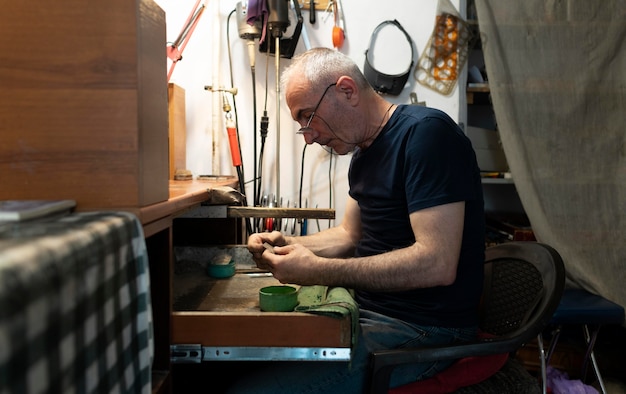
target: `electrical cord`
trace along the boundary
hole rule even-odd
[[[333,194],[332,173],[332,168],[333,160],[332,147],[331,149],[329,163],[328,177],[329,187],[329,208],[332,208]],[[331,226],[331,219],[329,219],[328,224],[329,229]]]
[[[231,88],[234,88],[234,84],[233,69],[231,49],[230,32],[230,19],[237,9],[232,10],[227,17],[227,46],[229,63],[230,81]],[[241,151],[240,135],[239,128],[238,113],[236,103],[236,98],[235,94],[232,95],[233,105],[233,110],[235,119],[235,123],[237,134],[238,146],[240,153]],[[244,176],[244,165],[242,160],[241,169],[241,175]],[[240,191],[246,196],[245,195],[245,190]],[[245,177],[244,182],[245,184]]]
[[[261,141],[261,145],[259,153],[258,172],[258,180],[259,178],[257,196],[259,199],[256,204],[260,204],[261,193],[261,189],[263,176],[262,167],[263,169],[263,159],[266,139],[268,131],[269,122],[269,118],[267,113],[268,97],[268,88],[269,80],[268,82],[269,68],[269,57],[270,50],[269,45],[266,52],[267,61],[266,61],[265,84],[265,94],[263,115],[261,118],[260,131]]]
[[[303,187],[304,167],[305,153],[308,145],[306,144],[305,144],[302,151],[301,164],[300,180],[299,191],[299,207],[302,208],[302,197]]]
[[[304,173],[304,169],[305,153],[308,145],[305,143],[302,151],[301,164],[300,178],[299,193],[299,200],[298,207],[301,208],[303,207],[302,202],[303,183]],[[302,235],[306,235],[306,228],[307,224],[306,219],[301,219],[300,222],[301,223],[301,227],[300,234]]]
[[[259,174],[260,166],[255,163],[258,151],[257,128],[257,116],[256,71],[255,62],[250,58],[250,66],[252,89],[252,101],[253,123],[253,177],[252,181],[253,197],[253,206],[260,206],[260,190],[258,186],[261,180]],[[255,218],[254,221],[254,231],[259,232],[259,219]],[[235,8],[229,15],[229,20],[233,13],[236,13],[237,9]],[[230,62],[232,69],[232,59]],[[229,46],[229,54],[230,52],[230,44]],[[268,130],[266,126],[264,130]],[[232,77],[232,71],[231,73],[231,79]],[[262,158],[262,153],[260,155]]]
[[[226,30],[227,38],[228,61],[229,65],[230,81],[231,88],[234,88],[233,66],[231,49],[230,30],[230,20],[232,16],[237,11],[234,8],[229,14],[227,18],[227,26]],[[243,197],[242,206],[248,206],[247,202],[245,186],[245,177],[243,159],[240,165],[236,167],[240,185],[240,191]],[[235,94],[232,95],[234,116],[235,120],[235,124],[239,154],[241,154],[241,141],[239,128],[238,113],[236,105],[236,101]],[[250,218],[246,218],[245,220],[247,235],[251,235],[253,231]]]

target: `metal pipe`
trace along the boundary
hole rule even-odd
[[[276,201],[280,201],[280,36],[276,34],[275,41],[275,51],[276,95],[276,197],[275,195]]]
[[[217,95],[213,94],[212,103],[212,128],[211,132],[212,138],[212,163],[211,168],[212,174],[222,174],[221,163],[221,132],[223,129],[221,101]],[[221,72],[220,59],[221,28],[219,8],[219,1],[212,1],[213,30],[213,39],[211,47],[213,56],[212,69],[213,73],[212,78],[212,86],[216,87],[220,86]]]

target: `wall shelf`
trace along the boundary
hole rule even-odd
[[[489,84],[486,82],[484,83],[469,83],[468,82],[466,91],[468,92],[477,93],[486,93],[490,92]]]

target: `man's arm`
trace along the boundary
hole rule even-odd
[[[458,202],[420,210],[411,214],[410,219],[416,242],[408,247],[377,255],[353,259],[325,258],[316,256],[300,245],[295,244],[276,249],[276,255],[267,256],[266,262],[276,278],[285,283],[295,283],[304,285],[321,284],[377,291],[395,291],[449,285],[455,281],[462,240],[465,202]]]
[[[274,246],[284,246],[290,244],[298,244],[303,245],[318,256],[344,258],[353,256],[355,246],[361,235],[360,216],[359,206],[355,200],[348,196],[346,204],[345,212],[341,225],[330,228],[312,235],[292,237],[288,237],[277,231],[252,234],[248,239],[247,246],[259,268],[268,269],[267,264],[261,257],[265,251],[264,243]]]
[[[353,256],[356,245],[361,236],[360,212],[358,204],[355,200],[348,196],[345,209],[345,213],[341,224],[323,231],[307,236],[285,237],[287,244],[301,244],[318,256],[343,258]]]

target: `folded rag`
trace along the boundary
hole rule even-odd
[[[358,335],[359,313],[358,305],[354,299],[353,295],[353,291],[342,287],[332,287],[318,285],[314,286],[302,286],[299,291],[298,298],[299,304],[295,309],[295,311],[318,314],[338,318],[342,318],[346,316],[351,316],[352,339],[351,340],[353,347]]]

